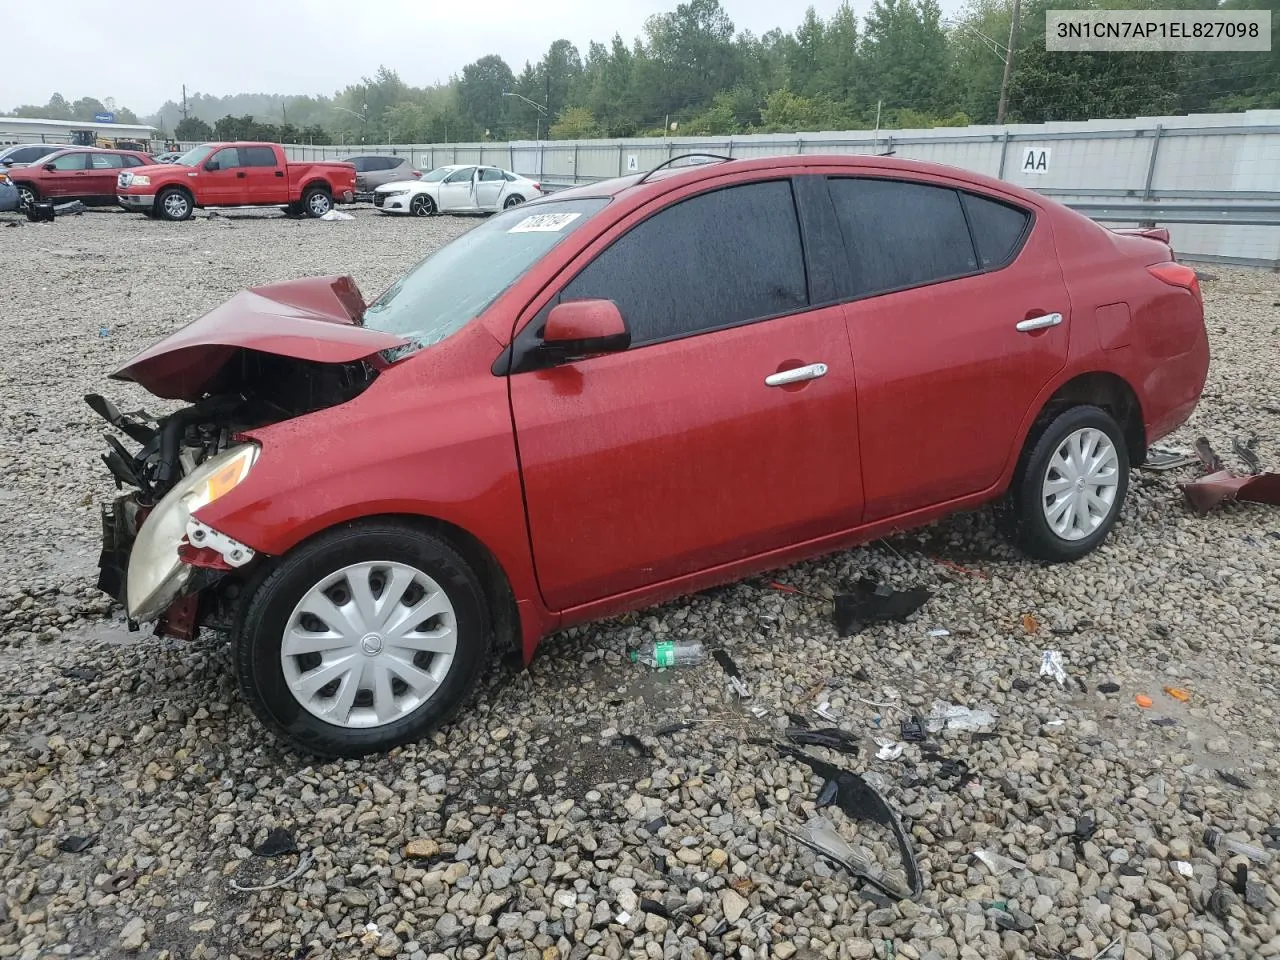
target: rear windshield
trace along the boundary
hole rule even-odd
[[[608,203],[606,198],[588,198],[521,206],[491,218],[420,262],[365,310],[364,326],[398,335],[410,340],[414,349],[438,343],[479,315],[538,261]]]

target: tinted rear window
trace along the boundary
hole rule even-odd
[[[834,178],[830,180],[831,194],[849,255],[853,296],[863,296],[958,277],[978,271],[977,260],[957,190],[917,183],[869,178]]]
[[[1009,262],[1014,258],[1024,242],[1031,216],[1025,211],[994,200],[967,193],[962,197],[981,265],[985,268],[999,267]]]
[[[272,148],[263,146],[241,147],[241,162],[245,166],[273,167],[277,165],[276,153]]]

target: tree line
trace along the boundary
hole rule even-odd
[[[168,101],[150,121],[182,140],[267,139],[294,142],[361,144],[517,139],[729,134],[850,129],[994,123],[1012,17],[1008,0],[975,0],[955,19],[944,18],[937,0],[876,0],[861,19],[847,2],[825,19],[810,8],[794,30],[738,31],[718,0],[690,0],[646,21],[642,34],[629,42],[619,35],[581,51],[568,40],[556,40],[536,63],[528,61],[517,71],[496,53],[479,58],[444,84],[413,88],[388,66],[328,97],[249,94],[223,98],[197,94],[183,106]],[[1038,122],[1280,107],[1280,44],[1267,53],[1050,53],[1045,50],[1045,16],[1047,9],[1205,9],[1204,0],[1027,0],[1020,18],[1006,116],[1008,122]],[[1280,0],[1220,0],[1220,9],[1268,7],[1277,23]]]

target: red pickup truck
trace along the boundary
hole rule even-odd
[[[117,200],[122,207],[162,219],[178,221],[188,219],[197,207],[278,206],[312,217],[321,217],[331,210],[335,202],[348,203],[355,199],[355,165],[342,162],[289,162],[281,146],[268,143],[237,142],[203,144],[188,151],[174,163],[146,166],[125,171],[117,179]]]

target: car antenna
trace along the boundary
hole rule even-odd
[[[735,159],[729,156],[707,153],[695,152],[674,156],[654,167],[646,173],[637,181],[636,185],[645,183],[650,176],[680,160],[695,158],[704,158],[721,162],[728,162]]]

